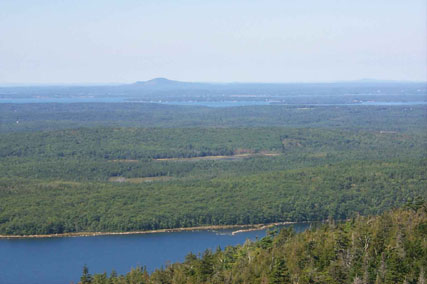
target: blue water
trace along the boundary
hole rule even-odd
[[[401,106],[418,105],[427,105],[427,101],[419,101],[401,102],[382,102],[369,101],[360,103],[358,104],[362,105],[372,105],[391,106]]]
[[[117,97],[68,97],[58,98],[44,97],[42,98],[0,98],[0,103],[26,104],[27,103],[116,103],[129,102],[127,98]]]
[[[114,268],[119,274],[124,274],[137,265],[144,266],[150,271],[165,265],[168,261],[172,262],[183,261],[186,255],[190,252],[197,254],[208,248],[215,250],[219,245],[222,249],[230,245],[242,244],[248,239],[253,240],[265,236],[266,230],[241,233],[231,236],[231,230],[221,230],[217,231],[200,231],[150,234],[138,235],[127,235],[84,237],[51,238],[35,239],[0,239],[0,283],[15,284],[26,284],[37,283],[50,284],[78,282],[81,275],[82,267],[86,264],[89,268],[89,273],[110,273]],[[310,224],[306,223],[294,224],[294,228],[298,233],[308,228]]]
[[[308,104],[302,103],[287,104],[283,103],[273,103],[266,101],[190,101],[165,101],[161,102],[141,101],[135,101],[130,98],[124,97],[77,97],[55,98],[44,97],[42,98],[0,98],[0,103],[12,103],[16,104],[37,103],[127,103],[153,103],[170,105],[193,106],[202,106],[218,108],[223,107],[253,106],[260,105],[280,105],[293,106],[297,105],[312,106],[400,106],[423,105],[427,105],[427,101],[397,101],[387,102],[367,101],[355,103],[319,103],[315,104],[309,103]]]
[[[161,104],[165,104],[172,105],[195,106],[199,106],[214,107],[216,108],[221,107],[228,107],[247,106],[268,105],[270,105],[270,102],[262,101],[191,101],[187,102],[183,101],[185,102],[165,102]]]
[[[126,103],[151,103],[171,105],[194,106],[221,107],[247,106],[256,105],[269,105],[269,102],[261,101],[193,101],[169,101],[158,102],[148,101],[141,101],[133,100],[129,98],[125,97],[78,97],[56,98],[42,97],[44,98],[0,98],[0,104],[3,103],[24,104],[31,103]]]
[[[372,101],[365,101],[367,102],[349,103],[327,103],[307,104],[277,104],[280,105],[285,105],[289,106],[294,105],[315,106],[406,106],[423,105],[427,105],[427,101],[416,101],[402,102],[398,101],[392,102],[384,102],[378,101],[380,102]]]
[[[423,105],[427,105],[427,101],[420,101],[398,102],[400,101],[392,102],[382,102],[370,101],[354,103],[320,103],[312,104],[298,103],[288,104],[274,103],[263,101],[191,101],[187,102],[163,102],[159,104],[161,104],[191,106],[202,106],[218,108],[225,107],[249,106],[266,105],[271,105],[294,106],[400,106]]]

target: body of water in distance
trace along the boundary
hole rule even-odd
[[[172,105],[187,106],[201,106],[217,108],[224,107],[253,106],[266,105],[289,106],[301,106],[299,105],[308,106],[402,106],[423,105],[427,105],[427,101],[368,101],[352,103],[294,103],[290,104],[280,103],[274,103],[272,102],[259,100],[231,101],[226,100],[222,101],[169,101],[157,102],[132,100],[131,98],[121,97],[76,97],[52,98],[46,97],[48,98],[0,98],[0,104],[22,104],[45,103],[135,103]]]

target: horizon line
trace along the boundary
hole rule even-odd
[[[165,78],[166,77],[156,77],[151,79],[145,80],[146,81],[141,80],[129,82],[48,82],[44,83],[32,82],[0,82],[0,87],[49,87],[47,86],[55,87],[78,86],[112,86],[129,85],[134,84],[140,82],[147,82],[152,81],[158,79],[165,79],[168,81],[183,83],[190,83],[213,84],[323,84],[346,83],[427,83],[427,80],[424,81],[420,80],[411,80],[389,79],[376,79],[366,78],[360,79],[317,81],[255,81],[183,81]]]

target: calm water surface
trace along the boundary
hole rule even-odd
[[[194,106],[203,106],[216,108],[221,107],[253,106],[260,105],[285,105],[290,106],[294,105],[317,106],[396,106],[427,105],[427,101],[394,101],[388,102],[374,101],[370,101],[354,103],[318,103],[314,104],[308,103],[296,103],[292,104],[278,103],[272,103],[268,101],[261,101],[257,100],[247,101],[167,101],[161,102],[141,101],[133,100],[132,98],[122,97],[68,97],[64,98],[0,98],[0,103],[12,103],[16,104],[39,103],[127,103],[151,103],[171,105]]]
[[[119,97],[79,97],[51,98],[47,97],[45,98],[0,98],[0,103],[26,104],[29,103],[119,103],[128,102],[127,98]]]
[[[0,284],[26,284],[37,283],[50,284],[78,282],[80,278],[83,265],[88,265],[90,273],[110,273],[113,268],[122,275],[138,265],[145,266],[151,271],[169,262],[183,261],[188,252],[201,253],[208,248],[215,250],[219,246],[223,248],[230,245],[243,244],[247,239],[254,240],[265,236],[266,230],[248,232],[231,235],[232,230],[221,230],[217,231],[202,231],[132,235],[85,237],[49,238],[39,239],[0,239]],[[311,226],[307,223],[293,224],[295,231],[300,232]]]

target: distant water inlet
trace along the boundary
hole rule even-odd
[[[0,104],[23,104],[46,103],[129,103],[156,104],[183,106],[199,106],[215,108],[223,108],[245,106],[260,106],[271,105],[294,106],[300,105],[305,106],[408,106],[427,105],[427,101],[423,98],[416,101],[360,101],[348,103],[329,102],[326,98],[323,102],[312,103],[304,101],[288,103],[277,101],[253,100],[244,100],[232,101],[228,100],[218,101],[172,101],[158,101],[136,100],[134,98],[126,97],[40,97],[30,97],[28,98],[0,98]]]
[[[0,239],[0,283],[16,284],[27,283],[25,284],[38,283],[50,284],[78,282],[84,265],[88,265],[90,273],[110,273],[113,269],[122,274],[128,272],[132,267],[145,266],[150,271],[173,262],[183,261],[186,255],[190,252],[197,254],[202,252],[207,248],[215,250],[218,246],[222,248],[232,245],[243,244],[247,239],[254,240],[265,236],[267,230],[245,231],[235,234],[233,229],[225,230],[207,230],[131,235],[121,235],[86,237],[43,238],[23,239]],[[299,223],[285,226],[293,226],[296,232],[300,232],[309,229],[310,223]]]

